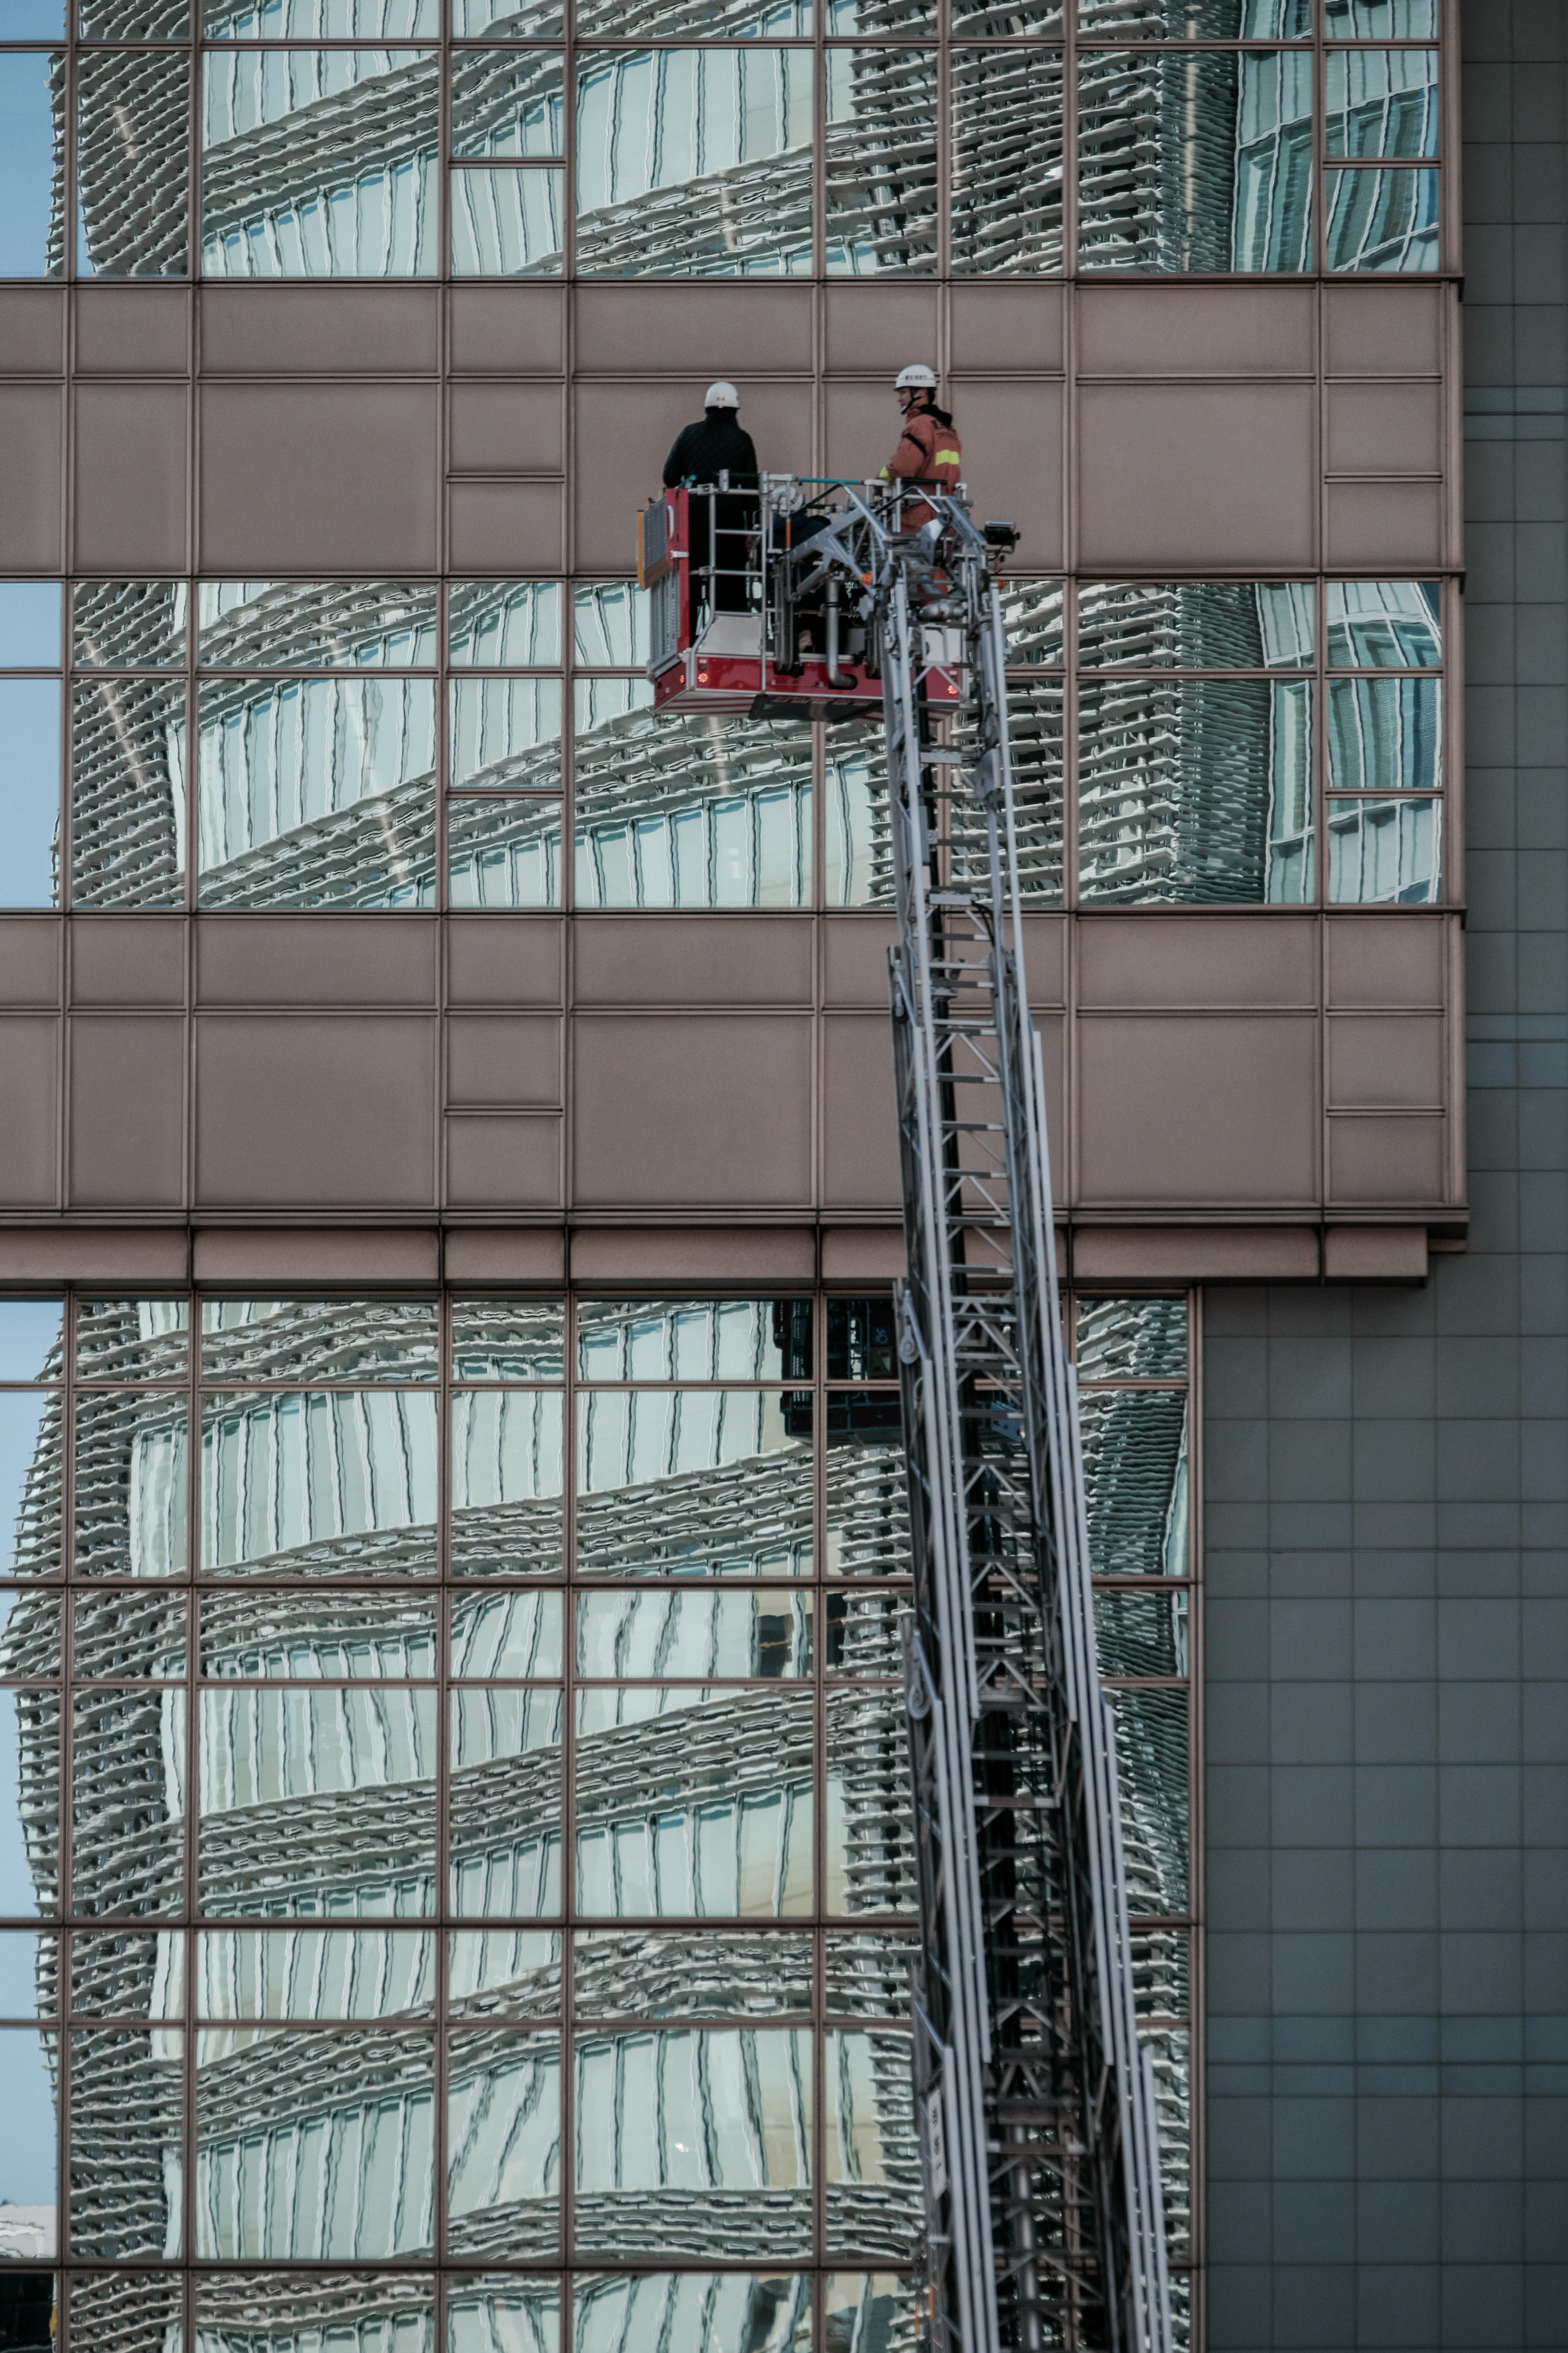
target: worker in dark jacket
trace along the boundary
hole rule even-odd
[[[951,414],[936,406],[937,377],[932,370],[921,363],[903,367],[894,382],[904,421],[902,433],[893,455],[881,470],[881,479],[951,491],[959,483],[962,463],[961,443]],[[905,502],[901,528],[915,532],[932,517],[932,509],[923,501]]]
[[[725,472],[731,491],[756,491],[760,480],[754,444],[738,421],[740,396],[734,384],[721,379],[707,388],[704,420],[686,427],[677,438],[665,463],[663,480],[667,488],[685,483],[717,486]],[[757,528],[757,500],[721,496],[712,501],[691,501],[689,564],[712,611],[747,611],[747,586],[744,577],[750,536]],[[710,550],[710,505],[718,540],[717,549]],[[718,575],[710,581],[705,577],[711,565]]]

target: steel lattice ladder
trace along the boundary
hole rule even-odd
[[[1005,683],[1005,638],[995,563],[1015,536],[1005,526],[975,526],[963,494],[924,493],[932,519],[909,533],[892,497],[846,485],[842,504],[812,539],[767,564],[774,610],[854,602],[881,677],[898,922],[891,988],[909,1278],[897,1301],[917,1591],[905,1658],[923,1939],[914,1993],[915,2076],[926,2179],[929,2342],[937,2353],[1057,2348],[1169,2353],[1172,2337],[1152,2075],[1137,2039],[1112,1712],[1098,1681],[1076,1377],[1062,1345],[1039,1040],[1027,1016]],[[920,687],[928,661],[959,653],[964,689],[950,746],[933,744]],[[763,478],[762,506],[770,547],[802,494],[787,478]]]

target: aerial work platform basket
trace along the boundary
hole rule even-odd
[[[816,579],[799,552],[840,517],[848,488],[875,508],[891,532],[930,512],[917,486],[841,482],[763,474],[759,489],[732,490],[725,476],[713,485],[666,489],[638,515],[638,579],[651,593],[649,675],[655,685],[655,708],[833,721],[879,721],[883,708],[881,633],[868,579],[858,597],[836,565]],[[923,694],[929,704],[957,703],[963,693],[963,630],[937,622],[919,628]]]

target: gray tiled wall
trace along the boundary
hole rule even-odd
[[[1206,1300],[1206,1762],[1208,2345],[1215,2350],[1568,2347],[1568,613],[1564,521],[1566,5],[1553,0],[1465,0],[1469,1154],[1473,1231],[1468,1255],[1439,1257],[1424,1290],[1213,1292]]]

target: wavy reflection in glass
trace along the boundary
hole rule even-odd
[[[184,903],[185,859],[186,705],[184,681],[114,676],[76,685],[71,697],[71,898],[78,909],[176,908]]]
[[[450,1905],[458,1918],[533,1919],[559,1914],[562,1901],[562,1695],[559,1689],[500,1687],[454,1691],[449,1697],[449,1767],[448,1829]]]
[[[492,2029],[453,2032],[448,2043],[447,2193],[447,2249],[454,2254],[524,2258],[553,2255],[559,2248],[559,2202],[562,2169],[560,2051],[556,2040]]]
[[[1187,1575],[1188,1413],[1186,1394],[1180,1390],[1086,1390],[1079,1397],[1091,1567],[1096,1575]]]
[[[591,1390],[577,1398],[577,1573],[589,1576],[701,1576],[792,1577],[810,1574],[813,1557],[813,1471],[810,1393],[689,1388],[675,1390]]]
[[[654,715],[642,681],[578,680],[575,689],[574,813],[576,902],[583,908],[807,906],[812,886],[810,729],[792,723]]]

